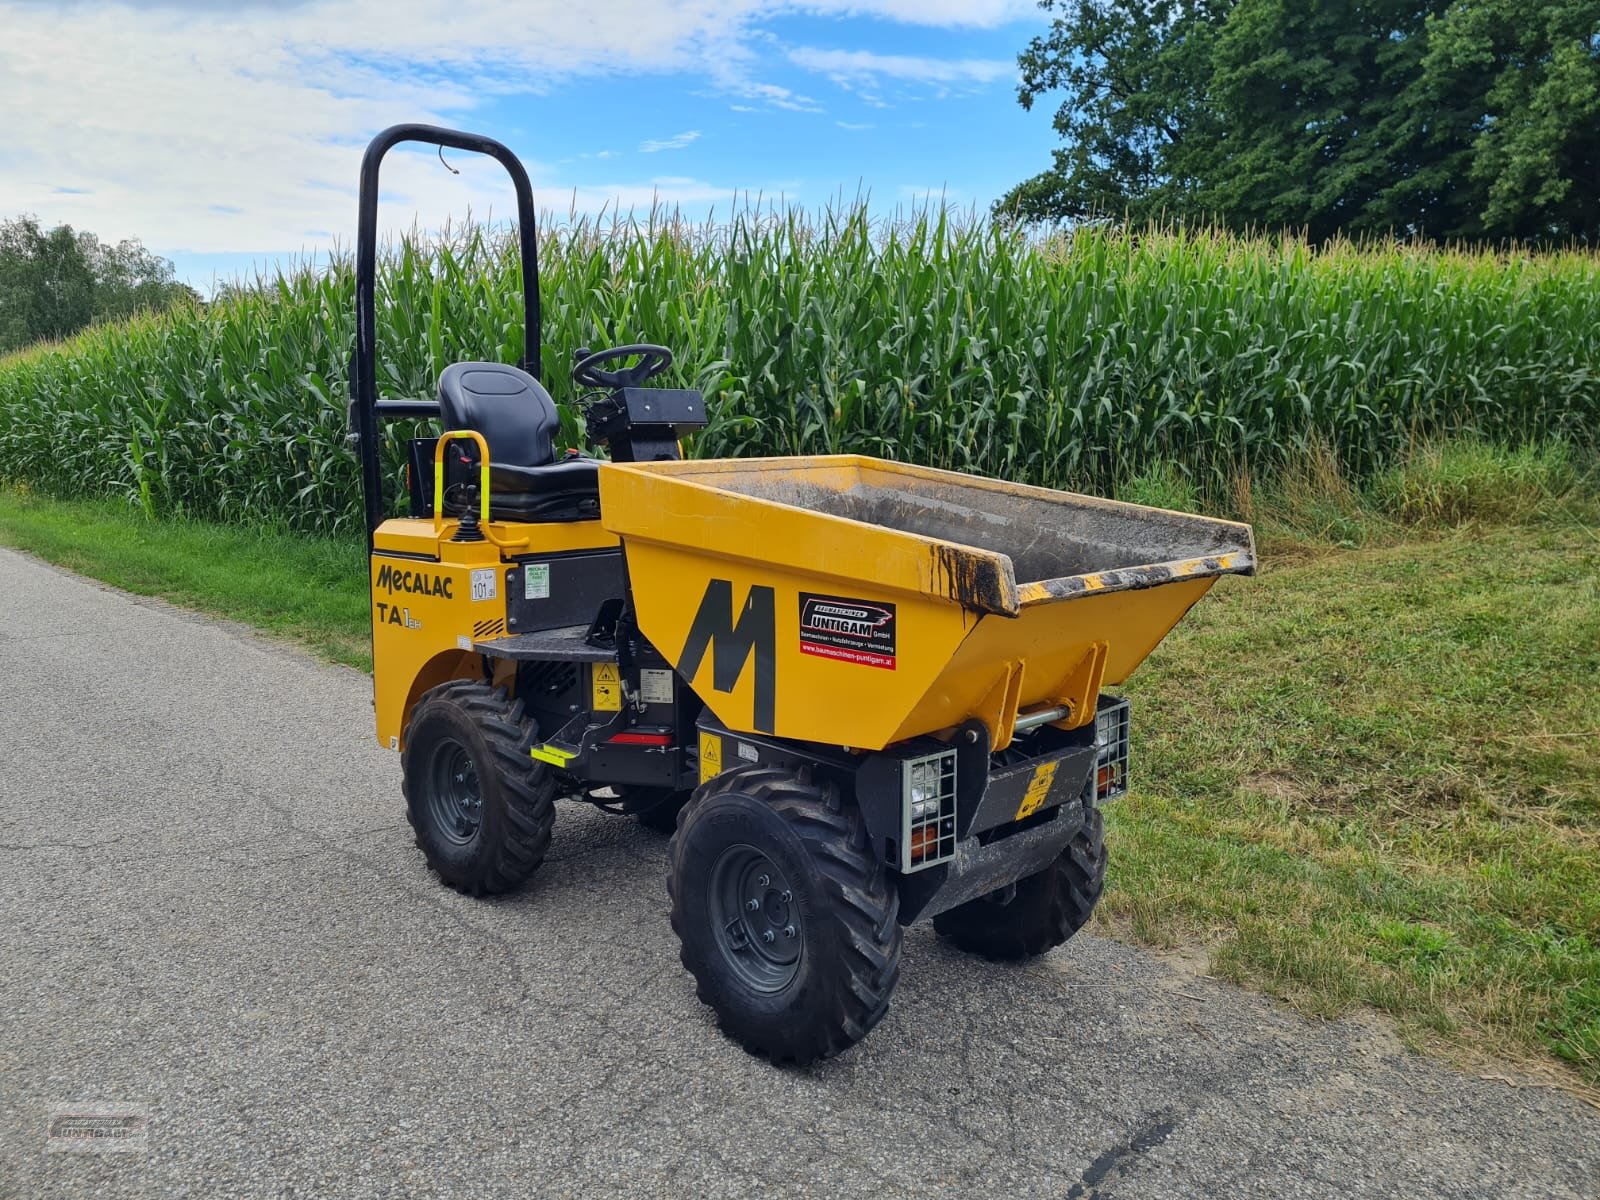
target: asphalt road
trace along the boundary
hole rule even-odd
[[[1600,1196],[1600,1115],[1563,1093],[1466,1077],[1408,1053],[1372,1022],[1308,1023],[1272,1004],[1114,942],[1084,937],[1022,969],[967,960],[920,927],[909,932],[903,978],[891,1013],[865,1043],[840,1059],[800,1073],[777,1071],[722,1039],[677,962],[663,891],[664,841],[627,821],[563,804],[551,857],[526,893],[484,903],[439,888],[421,865],[400,808],[398,759],[372,742],[368,679],[213,621],[122,594],[0,550],[0,1196],[959,1196],[963,1197]],[[52,1116],[84,1107],[147,1118],[121,1151],[53,1152]]]

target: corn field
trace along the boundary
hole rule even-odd
[[[1292,239],[1241,239],[1209,231],[1085,229],[1044,239],[934,210],[897,223],[875,223],[858,207],[841,213],[747,212],[724,224],[694,225],[672,216],[600,223],[571,220],[541,235],[543,378],[560,403],[574,399],[567,375],[571,349],[645,340],[671,345],[679,361],[659,383],[703,389],[712,424],[693,439],[693,454],[865,452],[1051,486],[1104,489],[1159,462],[1207,488],[1241,472],[1262,472],[1312,442],[1332,447],[1349,471],[1367,477],[1421,438],[1466,432],[1515,443],[1555,436],[1592,448],[1600,425],[1600,256],[1578,251],[1537,256],[1388,245],[1308,247]],[[0,478],[59,494],[121,496],[149,511],[331,531],[359,528],[358,472],[346,438],[347,362],[353,343],[353,277],[347,259],[322,270],[287,270],[203,308],[102,328],[0,361]],[[521,347],[520,272],[504,234],[472,227],[397,240],[380,260],[379,393],[394,397],[433,396],[438,371],[456,359],[515,359]],[[398,474],[404,425],[391,427],[390,466]],[[567,444],[581,445],[577,417],[567,410]]]

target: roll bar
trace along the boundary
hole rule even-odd
[[[518,366],[538,379],[541,341],[536,222],[531,187],[525,169],[506,145],[485,136],[421,124],[398,124],[384,130],[371,140],[361,161],[356,259],[356,344],[350,371],[354,431],[360,460],[368,547],[370,553],[374,531],[384,518],[385,509],[378,440],[378,420],[438,415],[437,401],[410,399],[378,401],[376,385],[375,275],[380,166],[386,154],[398,144],[416,142],[484,154],[497,159],[510,175],[516,192],[524,310],[524,351]]]

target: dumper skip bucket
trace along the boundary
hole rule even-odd
[[[1008,745],[1019,721],[1046,715],[1068,728],[1091,720],[1101,685],[1122,682],[1221,575],[1254,573],[1254,541],[1247,525],[858,456],[817,457],[606,464],[599,469],[603,523],[623,541],[639,627],[730,729],[867,750],[981,720],[996,750]]]

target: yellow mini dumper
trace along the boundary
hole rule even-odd
[[[804,1063],[841,1052],[882,1019],[897,979],[903,927],[924,916],[959,948],[1002,960],[1037,955],[1065,941],[1090,918],[1107,866],[1100,807],[1128,787],[1129,704],[1101,690],[1124,680],[1221,574],[1254,572],[1249,526],[856,456],[682,461],[678,439],[706,422],[699,393],[643,386],[673,360],[660,345],[575,352],[588,434],[609,461],[556,450],[557,408],[536,378],[540,331],[534,210],[526,173],[506,147],[487,138],[412,124],[384,131],[362,162],[352,412],[369,528],[377,737],[401,754],[407,811],[428,866],[449,886],[477,896],[516,889],[538,868],[550,841],[557,797],[583,800],[673,833],[670,851],[671,922],[685,963],[728,1035],[777,1063]],[[377,398],[374,281],[379,166],[388,149],[409,141],[487,153],[505,165],[517,189],[526,315],[523,363],[456,363],[442,372],[437,400]],[[409,440],[409,517],[389,518],[380,467],[380,420],[436,417],[441,435]]]

